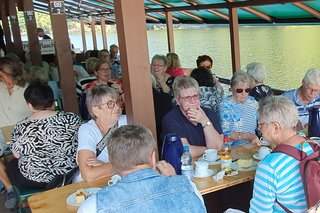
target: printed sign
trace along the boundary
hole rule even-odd
[[[35,18],[35,16],[34,11],[24,11],[25,19],[28,20],[34,20]]]
[[[39,42],[41,49],[41,53],[42,55],[51,54],[55,54],[55,51],[54,40],[50,39],[45,39],[43,40],[39,40]],[[23,50],[26,52],[29,51],[29,45],[28,41],[24,41],[22,42],[23,46]]]
[[[51,7],[51,14],[64,14],[65,12],[65,6],[64,1],[54,1],[50,3]]]

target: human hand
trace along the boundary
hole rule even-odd
[[[187,111],[187,115],[188,119],[192,122],[196,122],[201,124],[201,125],[208,121],[209,120],[205,113],[202,109],[203,108],[199,107],[196,109],[190,109]]]
[[[251,143],[255,145],[260,146],[262,145],[260,140],[256,135],[251,141]]]
[[[156,167],[160,174],[164,174],[162,175],[169,176],[176,175],[175,169],[172,166],[172,165],[163,160],[158,162],[157,161]]]
[[[101,162],[103,161],[98,160],[94,157],[92,158],[88,158],[86,162],[87,165],[90,166],[95,166],[93,167],[99,166],[105,163]]]

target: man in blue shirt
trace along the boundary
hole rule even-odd
[[[113,132],[107,143],[110,162],[115,172],[121,176],[121,180],[113,185],[105,187],[82,203],[77,213],[106,212],[130,213],[152,212],[156,213],[160,212],[201,213],[206,212],[202,197],[199,193],[194,184],[189,181],[185,176],[175,175],[175,171],[172,166],[164,161],[156,162],[156,149],[157,145],[149,130],[137,124],[133,125],[122,126]]]
[[[177,105],[169,112],[165,116],[162,123],[164,134],[171,133],[175,133],[179,135],[184,146],[190,146],[190,151],[193,156],[198,156],[204,153],[207,148],[211,148],[220,149],[222,146],[222,131],[219,118],[214,111],[215,110],[200,107],[200,102],[199,87],[196,80],[189,76],[180,76],[175,79],[173,86],[174,95]]]
[[[312,107],[316,105],[320,105],[320,71],[317,69],[309,69],[306,74],[303,80],[302,79],[302,84],[299,88],[291,90],[288,91],[283,93],[282,95],[290,99],[294,104],[298,110],[299,114],[299,121],[297,127],[298,130],[307,129],[308,127],[309,116],[309,112],[308,110]]]

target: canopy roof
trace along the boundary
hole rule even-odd
[[[166,12],[171,11],[174,23],[199,23],[216,24],[229,22],[229,8],[238,8],[238,15],[239,23],[320,23],[320,0],[303,1],[301,0],[144,0],[146,15],[146,19],[147,23],[166,23]],[[81,17],[93,16],[98,22],[101,15],[105,16],[107,25],[115,23],[113,0],[65,0],[65,8],[69,19],[77,19]],[[45,13],[49,13],[47,0],[33,0],[35,11]]]

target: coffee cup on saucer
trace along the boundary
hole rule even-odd
[[[205,149],[205,154],[203,155],[203,159],[207,161],[216,161],[217,159],[217,150],[215,149],[207,149],[206,151]]]
[[[259,151],[258,152],[257,157],[260,159],[262,159],[272,152],[272,150],[270,148],[266,147],[260,147]]]
[[[196,166],[195,167],[194,176],[197,177],[203,177],[208,175],[210,171],[209,172],[208,166],[209,166],[208,162],[200,161],[195,162]]]
[[[110,186],[115,185],[120,179],[121,181],[121,176],[117,174],[115,174],[115,176],[114,174],[108,182],[109,187]]]

